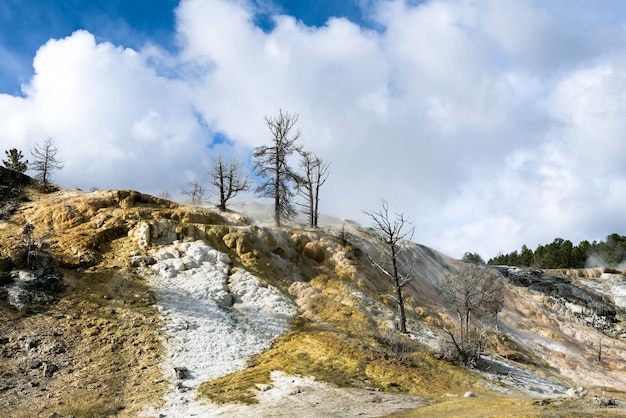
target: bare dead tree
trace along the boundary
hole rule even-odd
[[[443,288],[444,299],[457,316],[457,322],[452,327],[444,326],[444,330],[448,336],[456,352],[458,361],[465,366],[470,366],[478,360],[482,352],[487,331],[485,319],[490,318],[496,319],[503,305],[503,296],[501,290],[501,283],[498,279],[497,273],[483,266],[472,264],[464,264],[456,274],[449,276]]]
[[[222,156],[213,159],[213,164],[209,174],[211,178],[211,183],[217,191],[219,198],[218,208],[222,211],[226,210],[228,202],[239,193],[245,191],[250,190],[251,186],[251,179],[247,173],[243,174],[241,164],[235,160],[226,161]]]
[[[411,240],[414,233],[414,226],[409,227],[410,223],[403,213],[397,214],[392,218],[389,212],[387,202],[383,200],[380,209],[365,212],[372,220],[374,229],[378,231],[385,246],[385,252],[384,257],[387,263],[391,263],[391,272],[385,265],[385,261],[379,263],[370,257],[370,261],[392,280],[395,288],[399,317],[398,328],[401,333],[406,333],[406,319],[402,289],[412,280],[412,271],[402,274],[399,258],[404,248],[403,243]]]
[[[319,212],[319,192],[322,185],[326,182],[328,175],[329,163],[326,163],[316,155],[310,152],[302,151],[301,156],[300,167],[302,172],[301,179],[297,188],[298,194],[306,199],[306,203],[302,204],[304,207],[304,212],[308,217],[309,225],[316,228],[318,226]]]
[[[345,247],[348,245],[348,231],[346,226],[344,222],[339,232],[339,237],[341,245]]]
[[[32,169],[37,173],[35,177],[43,183],[43,189],[46,190],[49,188],[49,182],[52,171],[62,169],[63,165],[61,161],[57,159],[58,148],[55,147],[51,138],[47,138],[43,143],[36,144],[30,151],[34,159],[31,165]]]
[[[189,200],[192,205],[197,205],[203,203],[204,199],[205,190],[203,186],[199,183],[197,179],[194,179],[188,182],[188,185],[191,187],[188,189],[181,189],[181,194],[188,196]]]
[[[298,184],[300,178],[289,166],[287,160],[289,156],[300,149],[295,143],[302,133],[294,128],[298,120],[298,115],[284,112],[280,108],[278,116],[271,117],[265,116],[264,120],[272,135],[272,145],[256,147],[253,151],[253,156],[256,161],[254,168],[259,176],[266,179],[256,188],[256,192],[259,197],[268,197],[274,199],[274,215],[276,226],[281,226],[281,219],[289,219],[296,215],[296,211],[292,202],[294,194],[291,184]]]

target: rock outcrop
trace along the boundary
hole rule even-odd
[[[8,169],[5,167],[0,166],[0,185],[9,187],[14,188],[18,188],[32,184],[33,180],[28,176],[22,173],[12,170]]]
[[[22,188],[30,184],[34,181],[29,177],[21,173],[1,167],[0,168],[0,220],[5,219],[12,215],[18,209],[25,199],[25,195]]]
[[[548,297],[555,304],[555,309],[565,311],[570,317],[589,325],[609,335],[615,335],[613,325],[618,322],[617,316],[620,309],[609,299],[587,289],[576,285],[570,278],[547,274],[540,270],[527,268],[500,266],[496,268],[507,281],[515,286],[527,288],[530,292]]]

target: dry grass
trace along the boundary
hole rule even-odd
[[[93,400],[81,398],[76,399],[71,399],[62,406],[57,409],[57,413],[62,416],[72,416],[76,418],[101,418],[116,415],[118,415],[123,412],[124,406],[117,402],[113,398]]]
[[[420,417],[443,418],[461,417],[465,418],[480,417],[504,418],[515,417],[615,417],[625,416],[625,411],[623,407],[609,408],[596,406],[592,398],[566,399],[561,398],[553,399],[514,398],[499,395],[492,395],[487,397],[444,397],[434,404],[414,410],[408,410],[387,415],[391,418],[407,418]]]
[[[240,403],[251,404],[256,403],[254,392],[256,385],[270,383],[270,373],[275,370],[282,371],[289,375],[303,376],[313,376],[316,380],[330,383],[338,387],[370,387],[428,397],[449,392],[461,393],[470,390],[480,393],[486,393],[479,377],[468,371],[454,366],[444,361],[434,359],[424,352],[414,351],[399,358],[391,347],[386,347],[378,342],[349,337],[344,332],[324,330],[312,323],[304,322],[296,325],[298,329],[278,339],[271,349],[253,358],[246,369],[203,384],[200,389],[200,394],[217,403]],[[419,349],[417,344],[409,341],[413,350]]]

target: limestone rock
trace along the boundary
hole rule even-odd
[[[325,258],[325,253],[323,247],[317,242],[307,242],[304,247],[303,254],[306,257],[317,262],[322,262]]]
[[[588,392],[586,388],[582,387],[576,387],[578,388],[571,387],[573,388],[568,389],[566,393],[567,397],[578,398],[587,396]]]

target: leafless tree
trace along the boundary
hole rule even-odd
[[[298,184],[300,178],[289,166],[287,160],[289,156],[300,149],[295,143],[302,133],[294,128],[298,120],[298,115],[285,112],[280,109],[278,116],[271,117],[265,116],[264,120],[272,135],[272,145],[256,147],[253,151],[253,156],[256,161],[254,168],[259,176],[266,179],[256,190],[257,196],[274,198],[274,215],[276,226],[281,226],[281,219],[288,219],[293,217],[296,211],[292,202],[294,194],[292,183]]]
[[[465,366],[473,365],[479,358],[483,350],[485,338],[488,332],[485,320],[492,317],[495,321],[503,305],[503,296],[501,290],[502,283],[498,280],[498,274],[486,267],[474,264],[464,264],[456,274],[449,276],[443,288],[444,299],[457,317],[457,321],[452,327],[444,326],[445,331],[455,349],[458,361]]]
[[[203,203],[204,199],[205,190],[203,186],[199,183],[197,179],[194,179],[188,182],[188,184],[190,187],[189,189],[181,189],[181,194],[188,196],[189,200],[192,205],[197,205]]]
[[[339,237],[341,245],[345,247],[348,245],[348,231],[346,226],[345,223],[343,223],[341,228],[339,231]]]
[[[300,167],[302,171],[301,180],[298,185],[298,194],[306,199],[306,203],[302,204],[305,208],[303,212],[308,216],[310,227],[318,227],[319,209],[319,192],[322,185],[326,182],[328,175],[329,163],[326,163],[313,153],[302,151],[301,156]]]
[[[49,182],[52,171],[62,169],[64,164],[57,158],[58,148],[55,147],[51,138],[47,138],[42,144],[36,144],[30,151],[34,159],[31,165],[32,169],[36,171],[36,178],[43,183],[43,189],[46,190],[49,188]]]
[[[404,244],[412,239],[414,233],[414,229],[403,213],[395,214],[392,218],[389,212],[387,202],[383,200],[380,209],[365,212],[372,220],[374,229],[378,231],[385,246],[385,250],[383,255],[384,261],[380,263],[369,257],[373,264],[392,280],[395,288],[399,317],[398,328],[401,333],[406,333],[406,319],[402,289],[409,283],[412,278],[412,272],[402,273],[399,258],[404,248]],[[390,262],[391,268],[386,267]]]
[[[242,172],[241,164],[237,160],[226,161],[222,156],[213,159],[213,165],[209,173],[211,177],[211,183],[216,189],[219,196],[219,202],[218,207],[221,211],[225,211],[228,203],[234,197],[240,192],[250,190],[251,186],[251,181],[249,175]]]

